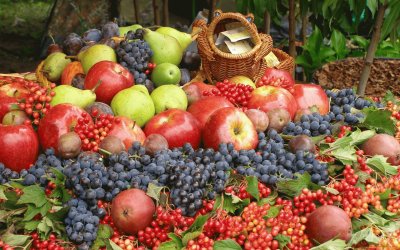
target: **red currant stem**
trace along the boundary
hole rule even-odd
[[[100,79],[96,84],[91,90],[91,92],[93,92],[94,93],[97,89],[102,83],[102,82]]]

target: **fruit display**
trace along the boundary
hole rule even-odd
[[[170,27],[161,27],[154,30],[137,25],[120,27],[112,21],[97,29],[89,29],[81,35],[67,34],[61,49],[49,54],[33,73],[0,76],[0,249],[55,249],[167,250],[288,249],[292,250],[355,249],[400,249],[400,111],[399,100],[389,93],[383,98],[357,96],[353,89],[325,89],[311,83],[297,83],[288,71],[268,67],[257,80],[245,75],[238,75],[220,81],[208,82],[201,77],[201,61],[197,52],[189,50],[193,36]]]

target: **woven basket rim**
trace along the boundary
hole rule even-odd
[[[207,39],[212,50],[218,55],[224,58],[229,59],[241,59],[250,57],[254,55],[259,49],[262,43],[261,39],[258,35],[258,30],[254,31],[251,26],[252,23],[249,22],[244,15],[237,13],[231,12],[227,12],[220,15],[221,16],[216,16],[210,24],[207,31]],[[214,32],[215,28],[220,21],[226,19],[234,19],[240,22],[243,26],[248,28],[252,37],[252,39],[255,44],[251,51],[241,54],[233,54],[220,51],[215,45],[213,35],[214,37]]]

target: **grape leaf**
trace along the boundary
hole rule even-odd
[[[154,199],[158,203],[160,200],[160,196],[161,192],[164,187],[161,187],[156,185],[152,183],[149,183],[146,194]]]
[[[322,244],[311,248],[310,250],[342,250],[346,248],[346,244],[344,240],[338,239],[332,239]]]
[[[40,222],[41,221],[33,220],[31,221],[29,221],[24,224],[24,229],[28,231],[34,231],[36,230],[38,225]]]
[[[203,229],[204,225],[207,221],[209,217],[209,215],[201,215],[197,217],[193,223],[187,230],[182,233],[182,238],[184,238],[186,234],[190,233],[199,232],[201,233]]]
[[[325,190],[330,193],[334,195],[338,195],[339,193],[339,191],[333,188],[329,187],[324,187]]]
[[[367,227],[373,224],[368,220],[364,218],[353,218],[352,221],[352,226],[353,232],[356,231],[360,230],[365,227]]]
[[[189,241],[192,240],[196,239],[197,237],[201,235],[202,232],[200,231],[194,231],[196,232],[191,232],[187,233],[183,236],[182,241],[183,246],[186,246]]]
[[[7,200],[7,198],[4,191],[5,187],[4,186],[0,186],[0,200]]]
[[[274,217],[278,216],[279,213],[282,207],[283,206],[271,206],[268,211],[266,215],[267,218],[276,218]]]
[[[242,249],[240,245],[235,241],[231,239],[225,239],[227,240],[223,240],[215,241],[213,248],[213,250],[240,250]]]
[[[257,204],[261,206],[261,205],[268,204],[272,205],[275,204],[275,200],[278,196],[278,192],[274,189],[272,193],[267,197],[260,200]]]
[[[241,207],[241,203],[234,203],[231,195],[224,194],[220,194],[222,195],[217,196],[215,201],[213,210],[220,209],[222,209],[228,212],[229,213],[234,213],[237,209]],[[223,204],[220,203],[223,202]]]
[[[247,176],[246,178],[247,184],[246,191],[251,195],[258,201],[259,201],[260,197],[260,195],[258,187],[258,181],[257,177],[253,176]]]
[[[376,155],[371,158],[368,158],[366,162],[367,165],[375,171],[384,174],[385,176],[392,175],[396,175],[397,173],[397,168],[387,163],[387,158],[381,155]]]
[[[41,209],[37,207],[33,206],[35,205],[28,204],[28,206],[26,212],[25,212],[23,221],[29,221],[33,219],[37,214],[39,214]]]
[[[372,223],[378,226],[384,226],[390,221],[374,213],[371,212],[369,213],[361,215],[363,216],[369,220]]]
[[[19,200],[18,200],[17,204],[26,204],[30,203],[35,205],[36,207],[40,207],[44,205],[47,201],[44,190],[40,187],[37,185],[33,185],[23,188],[23,193]]]
[[[380,239],[380,238],[375,235],[371,229],[370,229],[368,234],[365,238],[365,241],[369,242],[367,243],[372,243],[376,244],[379,243]]]
[[[399,101],[393,93],[394,92],[392,92],[389,90],[388,90],[383,98],[384,102],[386,103],[390,101],[394,104],[398,105],[399,103]]]
[[[279,244],[280,249],[285,249],[285,246],[289,243],[291,242],[291,238],[288,236],[282,234],[278,234],[275,238],[279,243]]]
[[[353,234],[351,239],[348,243],[347,245],[350,247],[357,244],[361,241],[365,239],[365,237],[370,233],[368,232],[372,230],[369,228],[365,228]]]
[[[180,250],[181,248],[179,246],[178,247],[174,241],[169,241],[161,243],[157,249],[160,250]]]
[[[311,177],[309,173],[305,172],[304,174],[296,174],[294,175],[298,178],[291,180],[282,180],[276,183],[278,192],[282,193],[290,197],[293,197],[299,195],[304,188],[307,188],[311,190],[315,190],[320,188],[320,187],[311,181]]]
[[[361,131],[358,127],[357,130],[354,131],[348,136],[352,139],[351,144],[352,145],[357,145],[361,144],[376,134],[377,133],[373,130],[369,130]]]
[[[362,120],[360,125],[367,127],[367,128],[376,130],[379,132],[383,132],[392,135],[394,135],[396,128],[395,124],[391,118],[391,111],[387,110],[382,110],[374,108],[367,108],[362,110],[362,111],[365,115],[365,119]]]
[[[178,249],[182,249],[183,248],[182,239],[173,233],[169,233],[168,236],[175,244],[178,248]]]
[[[122,248],[120,247],[115,243],[111,240],[109,240],[106,242],[106,246],[107,250],[122,250]]]
[[[3,241],[7,244],[11,246],[23,246],[31,237],[28,235],[21,235],[13,234],[11,233],[7,232],[2,236],[1,237],[2,241]]]
[[[351,146],[346,146],[348,147],[338,148],[332,151],[332,156],[339,160],[340,161],[345,165],[350,164],[350,165],[357,160],[357,158],[355,154],[356,150]]]

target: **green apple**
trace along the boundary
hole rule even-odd
[[[120,36],[122,37],[126,35],[129,31],[135,32],[137,29],[142,28],[144,28],[139,24],[134,24],[134,25],[122,27],[119,27]]]
[[[135,85],[135,86],[125,89],[117,93],[112,100],[111,105],[113,111],[115,116],[125,116],[131,119],[137,123],[141,128],[153,117],[155,113],[155,109],[154,104],[145,86],[139,85]]]
[[[154,68],[151,75],[151,79],[154,83],[156,87],[163,85],[171,84],[175,85],[179,84],[181,77],[181,73],[180,69],[176,65],[169,63],[161,63]]]
[[[176,85],[162,85],[154,90],[151,94],[155,108],[156,114],[160,113],[166,110],[174,108],[184,110],[186,110],[188,104],[188,100],[186,95],[183,89]]]
[[[95,44],[87,49],[83,52],[78,54],[78,58],[80,61],[82,65],[85,74],[87,74],[89,70],[92,66],[98,62],[103,61],[108,61],[117,62],[117,58],[114,49],[106,45],[102,44]]]

